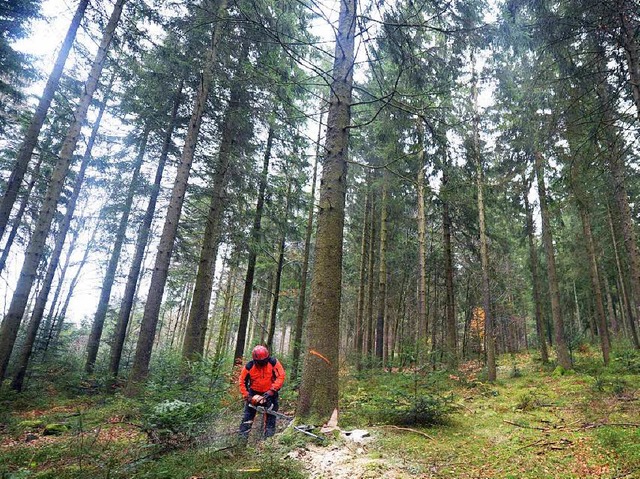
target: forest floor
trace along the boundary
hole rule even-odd
[[[0,478],[203,478],[317,479],[418,478],[640,478],[640,361],[637,355],[617,357],[612,367],[602,368],[596,353],[587,351],[576,359],[576,373],[564,374],[543,367],[528,354],[502,358],[497,383],[483,383],[480,368],[473,363],[464,364],[458,374],[397,371],[345,375],[342,380],[340,427],[343,433],[357,428],[366,430],[369,436],[355,442],[336,430],[324,444],[285,427],[287,421],[280,421],[278,436],[263,442],[254,435],[246,447],[237,446],[235,431],[242,411],[239,402],[230,402],[212,418],[206,432],[190,438],[187,432],[171,435],[143,421],[139,402],[116,395],[79,395],[65,398],[52,388],[35,395],[16,396],[4,392],[0,400]],[[291,413],[295,398],[292,392],[284,393],[281,411]],[[57,433],[45,436],[44,427],[59,424]],[[398,407],[410,412],[409,417],[397,414]],[[418,424],[425,419],[436,424],[428,426]]]

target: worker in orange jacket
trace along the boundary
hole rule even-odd
[[[239,379],[239,387],[246,404],[239,432],[245,439],[247,439],[257,411],[250,404],[263,406],[274,411],[278,410],[278,394],[285,380],[285,371],[281,363],[275,358],[270,356],[267,347],[259,345],[252,350],[252,359],[242,369]],[[274,415],[266,414],[264,437],[267,438],[275,435],[276,419]]]

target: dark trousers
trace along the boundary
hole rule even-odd
[[[239,428],[239,432],[244,438],[248,438],[257,410],[249,406],[249,402],[245,406],[243,417]],[[276,423],[276,416],[270,414],[265,414],[265,421],[264,438],[272,437],[275,433]],[[279,407],[278,400],[278,392],[277,392],[264,403],[260,405],[277,412]],[[249,389],[250,398],[257,394],[263,395],[262,394]]]

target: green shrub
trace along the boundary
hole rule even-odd
[[[152,405],[150,409],[143,417],[143,426],[150,438],[155,443],[170,447],[178,447],[190,444],[202,433],[208,423],[205,419],[209,411],[204,403],[190,403],[179,400],[168,400]]]
[[[624,350],[614,352],[611,366],[613,370],[620,373],[635,374],[640,374],[640,351],[632,349],[626,349]]]

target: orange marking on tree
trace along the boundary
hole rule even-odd
[[[320,353],[312,349],[309,352],[314,355],[318,356],[328,364],[331,365],[331,361],[326,357]]]

